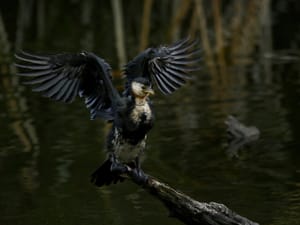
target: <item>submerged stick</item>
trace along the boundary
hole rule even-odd
[[[123,11],[122,5],[122,1],[120,0],[111,0],[112,7],[114,19],[114,26],[116,42],[117,54],[119,62],[119,68],[123,68],[122,67],[127,61],[126,56],[125,41],[125,37],[123,21],[123,16],[122,9]]]
[[[258,225],[258,223],[251,221],[244,217],[237,214],[227,207],[225,205],[213,202],[208,203],[202,202],[197,201],[188,196],[181,192],[171,187],[166,184],[159,181],[155,178],[149,176],[148,180],[141,186],[147,191],[162,202],[170,212],[171,216],[178,219],[184,223],[190,225],[194,225],[198,224],[205,225]],[[127,176],[128,175],[135,184],[142,185],[136,181],[132,173],[128,172]]]
[[[144,2],[144,6],[142,20],[142,24],[140,36],[140,44],[139,48],[141,52],[142,51],[147,47],[148,43],[150,28],[151,24],[150,22],[153,3],[153,0],[145,0]]]

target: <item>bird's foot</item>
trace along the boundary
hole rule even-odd
[[[128,167],[125,165],[116,161],[113,161],[111,165],[111,171],[114,172],[121,173],[121,174],[129,172],[128,171]]]
[[[136,168],[131,171],[131,176],[134,182],[135,182],[140,185],[141,185],[145,184],[148,180],[148,175],[144,173],[141,169]]]
[[[130,167],[130,165],[128,165],[121,163],[115,158],[111,158],[111,169],[110,167],[111,172],[122,174],[127,174],[131,177],[134,182],[140,185],[141,185],[145,184],[148,180],[148,174],[147,176],[139,166],[134,168]]]

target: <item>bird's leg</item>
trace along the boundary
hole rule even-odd
[[[112,164],[111,163],[111,168],[110,168],[112,172],[124,173],[128,172],[128,167],[118,161],[114,154],[111,154],[109,157],[110,160]]]
[[[143,184],[147,182],[148,178],[148,177],[143,171],[141,168],[141,166],[140,157],[136,157],[135,160],[136,167],[132,170],[132,176],[136,183],[141,184]]]
[[[135,167],[138,172],[142,171],[141,166],[140,156],[137,156],[135,159],[135,163],[136,167]]]

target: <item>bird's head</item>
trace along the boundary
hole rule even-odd
[[[154,89],[153,91],[151,83],[148,79],[141,77],[137,77],[139,78],[135,78],[131,83],[131,91],[134,96],[138,98],[144,98],[154,94]]]

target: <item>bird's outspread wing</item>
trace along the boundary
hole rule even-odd
[[[170,94],[185,84],[187,79],[189,79],[189,73],[200,69],[198,65],[201,59],[200,54],[200,49],[196,47],[198,41],[192,41],[188,38],[177,42],[169,46],[161,46],[157,48],[149,48],[137,56],[125,66],[125,76],[129,82],[135,78],[141,76],[146,78],[155,83],[160,91],[164,94]]]
[[[111,69],[108,63],[107,63],[101,58],[92,53],[85,52],[75,54],[67,53],[52,55],[40,55],[27,53],[22,51],[14,56],[19,62],[15,64],[19,71],[18,75],[28,78],[28,80],[24,83],[33,86],[33,91],[42,93],[43,96],[48,97],[54,100],[68,103],[73,102],[76,96],[84,97],[86,106],[90,111],[92,120],[93,119],[98,116],[108,120],[111,119],[114,104],[120,98],[118,93],[113,86],[111,80]]]

